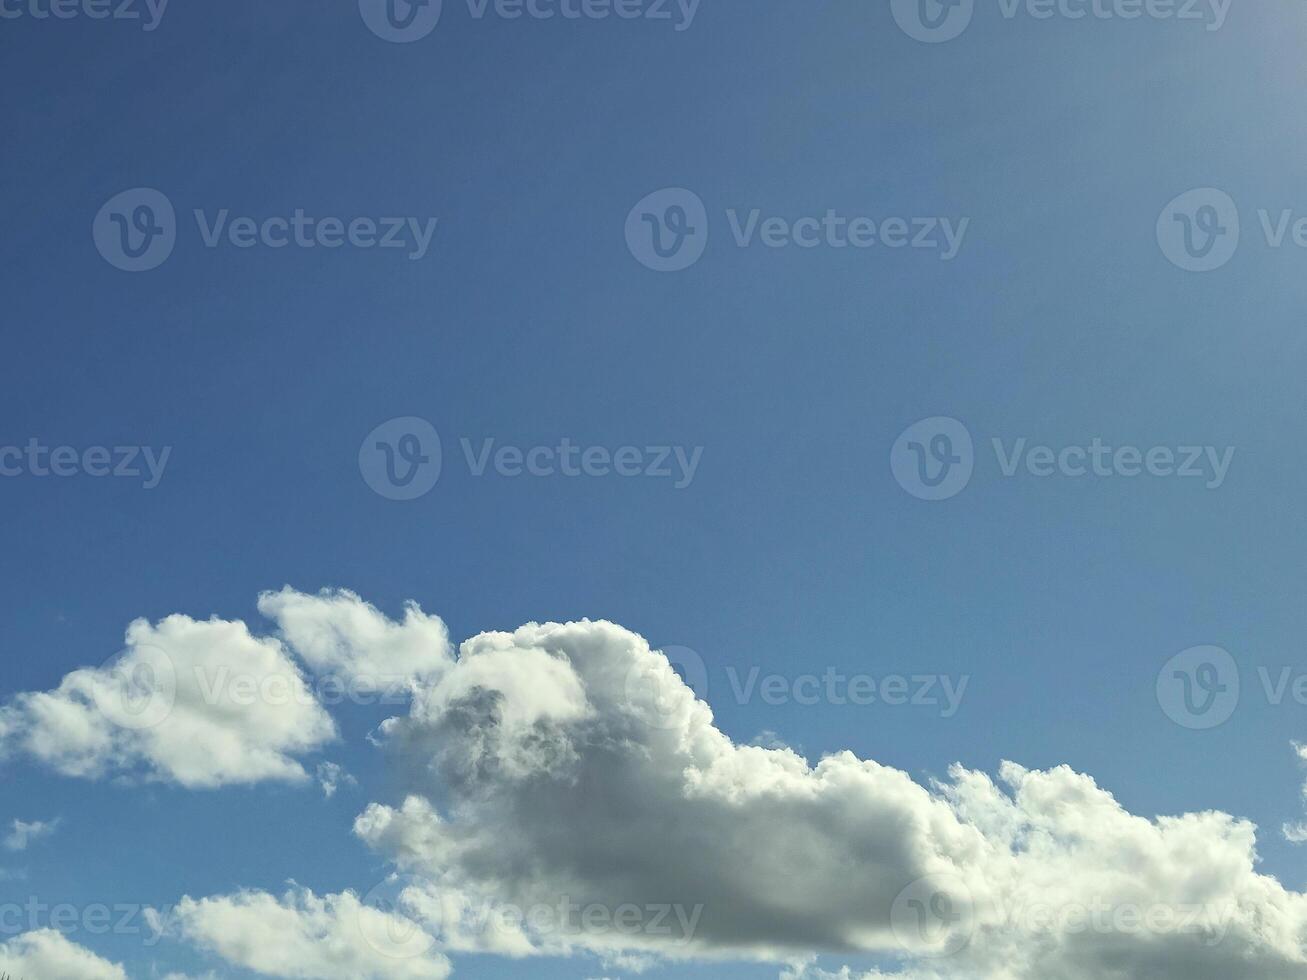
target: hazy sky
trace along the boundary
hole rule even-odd
[[[1107,933],[1052,945],[977,916],[968,950],[921,960],[893,943],[891,899],[944,866],[981,902],[1117,866],[1123,877],[1093,886],[1107,903],[1194,904],[1194,880],[1230,913],[1222,948],[1262,978],[1307,976],[1304,882],[1302,768],[1292,743],[1307,739],[1301,435],[1307,247],[1302,88],[1307,16],[1296,2],[901,0],[594,0],[293,3],[59,0],[0,0],[0,206],[4,384],[0,388],[0,588],[0,967],[83,978],[436,977],[764,977],[806,969],[1079,980],[1111,961],[1127,980],[1157,976],[1157,949],[1189,977],[1227,968],[1218,954]],[[600,929],[475,941],[428,919],[432,948],[389,959],[359,937],[352,894],[385,916],[399,874],[482,909],[565,895],[581,904],[704,907],[692,940],[674,949]],[[672,660],[713,717],[686,703],[651,725],[645,673],[663,675],[644,642]],[[587,619],[618,623],[478,639],[460,659],[453,647],[484,632]],[[87,924],[95,907],[134,909],[132,926]],[[1256,940],[1239,923],[1275,919]]]

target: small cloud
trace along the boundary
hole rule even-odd
[[[1282,833],[1286,840],[1294,844],[1307,843],[1307,821],[1294,824],[1286,823],[1282,826]],[[1300,760],[1307,763],[1307,745],[1293,741],[1292,745]],[[1304,801],[1307,802],[1307,786],[1303,786],[1303,793]]]
[[[30,844],[53,833],[61,822],[57,819],[47,822],[38,821],[28,822],[16,819],[12,823],[11,832],[4,838],[3,843],[4,848],[13,852],[21,852],[26,850]]]
[[[316,775],[325,797],[329,799],[333,797],[341,785],[356,786],[358,781],[350,774],[337,764],[329,762],[323,762],[316,768]]]
[[[777,733],[771,730],[764,730],[757,734],[750,744],[754,746],[768,749],[781,750],[791,748]]]

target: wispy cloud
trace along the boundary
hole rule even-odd
[[[2,840],[4,848],[12,852],[21,852],[27,850],[29,845],[40,839],[50,836],[59,827],[60,820],[56,819],[49,821],[37,821],[27,822],[17,819],[13,820],[10,833]]]

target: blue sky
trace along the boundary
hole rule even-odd
[[[982,0],[963,34],[942,44],[909,38],[886,3],[703,0],[692,21],[481,17],[448,0],[435,30],[413,43],[389,43],[369,31],[355,4],[170,3],[153,31],[132,20],[41,19],[11,0],[0,38],[5,153],[0,157],[5,326],[0,445],[172,447],[157,487],[135,478],[4,476],[0,698],[57,688],[66,673],[110,659],[131,620],[215,616],[274,633],[255,605],[262,590],[348,588],[396,619],[409,599],[446,622],[454,641],[531,622],[603,619],[702,657],[717,727],[739,744],[767,733],[812,760],[846,749],[926,781],[955,763],[993,774],[1002,760],[1089,774],[1134,815],[1225,811],[1257,823],[1262,872],[1297,890],[1307,865],[1279,828],[1302,818],[1300,765],[1290,743],[1307,737],[1307,706],[1269,703],[1257,672],[1302,665],[1300,421],[1306,250],[1266,242],[1258,212],[1304,216],[1301,60],[1307,21],[1295,3],[1234,4],[1224,22],[1017,15]],[[367,892],[390,868],[350,830],[368,802],[400,803],[404,784],[367,736],[395,709],[348,705],[332,710],[341,738],[320,753],[356,777],[327,800],[311,781],[189,789],[158,780],[68,777],[18,751],[1,764],[0,822],[60,820],[50,837],[0,856],[0,903],[149,904],[299,883],[319,893]],[[1176,476],[1005,476],[991,440],[1032,445],[1234,448],[1219,487]],[[238,216],[437,219],[428,249],[206,246],[192,212]],[[955,256],[930,248],[738,247],[731,224],[758,215],[968,220]],[[758,674],[968,677],[956,714],[911,705],[771,704],[734,695],[730,678]],[[637,448],[642,469],[664,448],[702,452],[692,478],[474,474],[460,444]],[[1169,658],[1201,643],[1228,649],[1243,680],[1238,710],[1214,730],[1187,730],[1159,708],[1155,683]],[[1171,263],[1154,230],[1167,203],[1192,188],[1219,188],[1238,208],[1240,247],[1220,269],[1196,274]],[[141,186],[159,190],[176,209],[176,248],[152,271],[123,272],[98,252],[91,225],[111,197]],[[971,482],[949,500],[921,501],[896,481],[889,455],[905,428],[936,416],[958,419],[975,443]],[[702,257],[680,272],[653,272],[628,247],[623,229],[636,202],[666,187],[694,192],[709,230]],[[417,500],[388,500],[365,481],[358,454],[375,428],[408,416],[427,420],[441,436],[440,480]],[[182,941],[69,934],[132,975],[256,976]],[[775,963],[656,964],[646,976],[775,976]],[[545,978],[623,975],[581,955],[525,964]],[[455,976],[518,976],[520,960],[453,953]]]

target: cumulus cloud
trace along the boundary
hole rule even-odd
[[[315,750],[336,737],[335,724],[316,699],[304,675],[277,639],[254,637],[243,623],[174,615],[154,624],[138,619],[127,628],[125,651],[106,666],[73,671],[51,692],[20,694],[0,710],[0,752],[21,753],[69,777],[138,776],[198,789],[271,780],[298,782],[308,777],[297,757]]]
[[[279,898],[261,891],[245,891],[228,896],[196,900],[186,897],[172,910],[169,921],[174,933],[231,964],[271,977],[304,980],[442,980],[450,974],[449,961],[434,948],[435,939],[413,926],[412,920],[363,903],[352,893],[318,896],[308,889],[293,888]]]
[[[528,625],[512,633],[486,633],[464,643],[456,664],[418,692],[409,715],[383,727],[410,794],[400,805],[371,805],[356,822],[357,835],[426,884],[410,888],[410,909],[428,908],[427,928],[468,944],[467,916],[449,908],[449,895],[463,908],[559,909],[556,915],[514,918],[515,935],[494,917],[496,942],[522,953],[589,950],[607,959],[629,954],[758,958],[788,962],[816,952],[890,956],[915,977],[1003,980],[1142,980],[1169,976],[1215,980],[1235,975],[1277,980],[1307,975],[1307,899],[1257,871],[1254,826],[1218,812],[1150,819],[1130,814],[1092,779],[1063,767],[1040,773],[1005,763],[997,780],[956,766],[945,781],[922,786],[900,771],[845,752],[811,763],[787,748],[736,745],[714,726],[711,712],[641,638],[608,622]],[[618,924],[616,909],[634,910]]]
[[[360,693],[375,693],[436,678],[452,665],[453,653],[447,628],[440,618],[424,614],[414,602],[406,606],[402,624],[393,622],[357,595],[347,590],[326,590],[311,596],[286,587],[277,592],[264,592],[258,600],[260,613],[276,622],[285,641],[318,675],[338,678]]]
[[[20,753],[71,777],[139,776],[198,789],[270,781],[305,782],[308,778],[302,759],[335,738],[336,728],[322,701],[391,695],[402,705],[415,685],[433,682],[453,665],[452,649],[444,622],[409,604],[400,623],[390,620],[355,594],[341,590],[309,595],[288,588],[260,595],[259,610],[275,623],[281,637],[255,636],[243,622],[172,615],[154,625],[141,619],[128,626],[125,651],[104,666],[73,671],[53,691],[21,694],[0,709],[0,756]],[[326,763],[316,774],[328,797],[351,779],[339,768]]]
[[[14,852],[25,851],[31,843],[52,834],[57,829],[60,820],[26,822],[16,818],[12,822],[10,834],[6,835],[2,842],[5,849]]]
[[[487,951],[511,957],[596,953],[606,971],[636,972],[661,958],[746,958],[788,964],[791,977],[852,978],[815,969],[816,954],[871,956],[903,980],[1226,980],[1230,975],[1275,980],[1307,977],[1307,897],[1258,872],[1254,825],[1218,812],[1151,818],[1131,814],[1091,778],[1062,767],[1037,772],[1006,762],[994,776],[957,767],[926,785],[893,768],[843,751],[812,762],[778,742],[737,745],[714,725],[712,712],[642,638],[609,622],[534,625],[472,637],[454,657],[443,622],[411,604],[396,623],[349,591],[307,595],[287,589],[262,596],[259,608],[277,625],[277,637],[256,637],[241,623],[170,618],[131,624],[125,654],[110,666],[73,672],[52,693],[20,695],[0,711],[0,748],[19,751],[73,776],[138,774],[200,788],[268,779],[307,780],[302,759],[336,734],[294,656],[318,675],[345,678],[362,692],[396,680],[412,695],[408,713],[383,723],[380,737],[401,792],[359,814],[354,833],[396,866],[377,896],[244,893],[179,903],[174,932],[237,966],[275,977],[440,980],[449,973],[448,954]],[[328,796],[348,777],[326,762],[316,772]]]
[[[7,973],[20,978],[57,978],[61,980],[127,980],[127,976],[121,967],[103,959],[64,938],[59,932],[47,929],[25,933],[0,945],[0,975]]]

